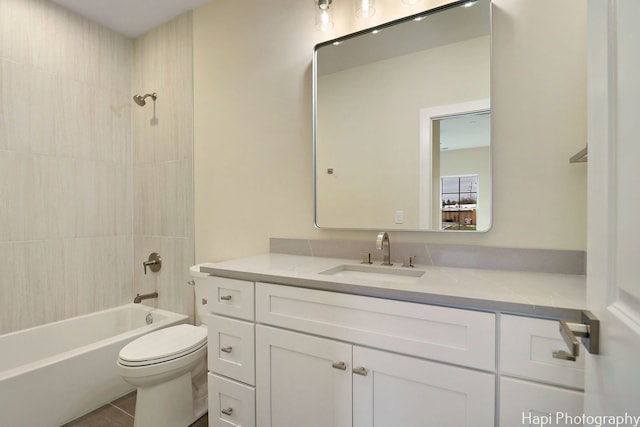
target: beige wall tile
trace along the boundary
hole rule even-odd
[[[4,202],[0,212],[0,266],[3,272],[0,283],[3,306],[0,312],[0,334],[121,304],[133,298],[133,223],[132,150],[130,94],[133,44],[130,40],[44,0],[0,0],[0,199]]]

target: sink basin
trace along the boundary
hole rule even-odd
[[[426,271],[412,268],[400,269],[391,267],[348,264],[339,265],[330,269],[320,272],[320,274],[338,277],[355,278],[367,281],[388,282],[413,283],[426,272]]]

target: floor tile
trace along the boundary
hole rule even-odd
[[[112,402],[112,406],[113,405],[121,409],[133,417],[135,415],[136,401],[136,391],[128,394]]]
[[[121,410],[109,404],[102,407],[84,416],[64,425],[63,427],[133,427],[134,423],[134,418]]]

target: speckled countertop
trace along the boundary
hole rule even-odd
[[[272,253],[222,262],[200,264],[200,271],[217,276],[251,281],[271,283],[382,298],[487,311],[511,313],[550,318],[580,319],[580,310],[586,309],[586,277],[581,275],[558,274],[418,265],[412,270],[423,270],[424,274],[419,278],[388,280],[384,278],[369,280],[358,277],[341,277],[321,273],[342,265],[354,266],[358,268],[363,265],[352,259],[326,258]],[[395,270],[407,270],[407,267],[396,265],[384,269]],[[380,268],[378,262],[371,267]]]

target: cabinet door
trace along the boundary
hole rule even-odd
[[[464,427],[494,427],[495,375],[443,364],[355,346],[353,352],[354,373],[353,378],[353,398],[354,402],[353,415],[354,427],[432,427]]]
[[[351,366],[352,345],[293,332],[256,325],[256,410],[258,427],[350,427],[352,420],[352,381]]]
[[[584,411],[583,401],[584,397],[582,392],[526,381],[502,377],[500,381],[500,426],[553,426],[582,425],[579,420]]]

